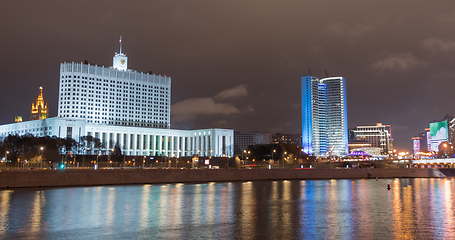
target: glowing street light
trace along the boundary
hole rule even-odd
[[[7,163],[7,157],[10,152],[9,151],[5,151],[5,155],[4,159]]]
[[[101,152],[99,152],[96,158],[96,162],[94,168],[97,169],[98,167],[99,157],[101,156]]]
[[[44,150],[44,146],[40,146],[39,150],[40,150],[41,157],[40,164],[41,169],[43,167],[42,163],[43,165],[43,156],[42,155]]]

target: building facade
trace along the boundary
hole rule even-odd
[[[276,133],[272,135],[272,143],[275,144],[292,144],[297,146],[301,146],[302,137],[298,134],[290,134]]]
[[[170,105],[171,79],[166,76],[144,73],[127,69],[127,56],[122,52],[120,40],[120,51],[115,54],[112,67],[106,67],[73,62],[60,64],[60,86],[58,112],[58,117],[8,124],[0,126],[0,139],[10,135],[21,135],[30,134],[38,137],[47,136],[53,136],[61,138],[72,138],[85,148],[77,150],[79,154],[108,154],[115,146],[119,146],[123,153],[127,155],[161,156],[178,157],[198,155],[202,156],[229,157],[233,156],[234,148],[234,135],[232,129],[216,129],[182,130],[170,129]],[[101,144],[95,148],[94,144],[86,142],[88,136],[99,139]]]
[[[127,57],[122,51],[120,46],[120,51],[116,53],[113,59],[113,67],[106,67],[73,62],[63,63],[60,66],[60,76],[58,114],[59,117],[85,120],[89,123],[94,123],[111,125],[144,127],[163,128],[170,128],[171,81],[170,77],[134,71],[127,68]]]
[[[345,156],[348,152],[348,129],[346,91],[346,79],[342,77],[317,78],[312,76],[305,76],[301,78],[301,97],[302,147],[304,152],[317,156]]]
[[[415,154],[426,153],[431,152],[431,145],[430,147],[431,139],[429,129],[430,128],[426,128],[426,129],[418,134],[419,135],[411,138],[413,149],[413,153]]]
[[[416,155],[422,152],[421,145],[422,147],[421,140],[422,140],[421,137],[413,137],[412,139],[411,137],[413,149],[413,154]]]
[[[379,123],[375,125],[358,126],[351,130],[354,139],[358,141],[363,141],[369,143],[372,147],[376,147],[381,149],[381,155],[388,155],[393,153],[393,142],[391,125]]]
[[[198,155],[219,157],[224,156],[233,156],[233,148],[234,142],[233,135],[233,131],[228,129],[216,129],[182,130],[120,126],[89,123],[83,120],[69,119],[56,117],[43,120],[39,120],[8,124],[0,126],[0,139],[9,135],[23,135],[28,134],[39,137],[48,136],[53,136],[61,138],[70,138],[74,139],[86,148],[80,150],[79,154],[96,154],[98,153],[107,154],[112,151],[115,146],[119,146],[123,154],[129,155],[148,156],[161,156],[178,157]],[[83,140],[85,136],[91,136],[100,140],[102,147],[87,146],[88,143]]]
[[[234,152],[235,154],[239,154],[250,146],[260,144],[270,144],[272,141],[271,134],[247,131],[235,131],[234,134]]]

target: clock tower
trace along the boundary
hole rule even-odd
[[[113,68],[124,71],[127,70],[127,62],[128,58],[122,51],[122,39],[120,35],[119,44],[119,52],[116,52],[113,58]]]

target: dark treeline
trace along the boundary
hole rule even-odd
[[[288,157],[303,160],[301,161],[311,162],[317,160],[312,156],[307,155],[309,154],[304,153],[300,147],[294,144],[259,144],[257,145],[250,145],[247,149],[240,153],[240,157],[244,159],[247,157],[250,159],[263,160],[279,160]]]
[[[9,135],[0,142],[0,151],[5,159],[9,162],[15,163],[19,161],[35,162],[42,161],[47,161],[56,162],[60,161],[61,154],[71,151],[77,144],[74,139],[67,139],[47,136],[43,137],[35,137],[32,135],[25,135],[21,136],[15,135]]]
[[[156,156],[127,156],[123,154],[119,146],[115,145],[112,149],[106,150],[104,146],[99,139],[91,136],[87,136],[81,137],[81,142],[79,143],[70,138],[62,138],[45,136],[43,137],[36,137],[32,135],[9,135],[0,142],[0,159],[6,160],[6,166],[17,167],[17,166],[26,167],[47,167],[56,166],[60,163],[64,163],[73,166],[92,166],[97,163],[101,166],[116,167],[146,166],[163,167],[184,167],[193,166],[192,157],[177,158],[164,156],[160,155]],[[226,165],[227,159],[223,159],[223,164],[218,165]],[[214,162],[222,160],[213,158]],[[199,161],[198,164],[204,164],[204,161]]]

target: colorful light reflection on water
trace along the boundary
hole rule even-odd
[[[455,215],[455,179],[390,179],[386,180],[271,181],[223,183],[143,185],[21,190],[0,190],[0,238],[23,239],[92,239],[96,238],[123,239],[267,239],[455,239],[454,219]],[[387,183],[393,187],[389,192],[386,188]]]

